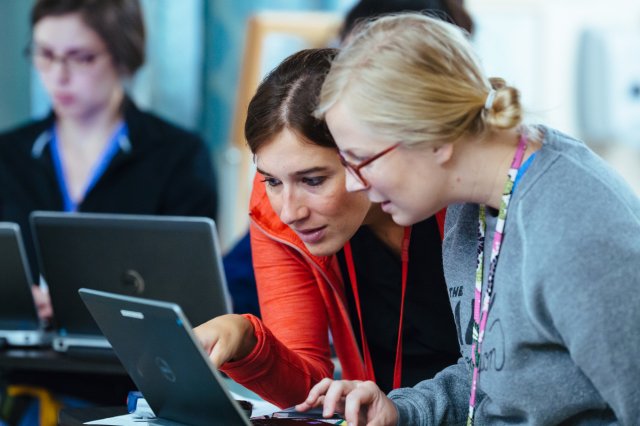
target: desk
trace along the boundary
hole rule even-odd
[[[28,372],[50,372],[73,373],[84,373],[114,375],[127,376],[126,372],[114,354],[76,353],[64,354],[49,348],[35,349],[25,349],[8,348],[0,350],[0,375],[17,371]]]
[[[87,408],[61,409],[58,419],[59,426],[77,426],[84,425],[85,422],[93,421],[98,419],[109,418],[122,415],[127,414],[126,407],[122,406],[116,407],[91,407]]]
[[[122,415],[128,413],[124,404],[112,407],[67,408],[62,409],[59,414],[58,420],[59,426],[78,426],[84,424],[84,422],[113,417]],[[235,394],[236,398],[250,401],[254,404],[254,408],[253,412],[247,410],[247,416],[260,416],[278,411],[278,407],[263,401],[258,402],[259,396],[231,379],[227,377],[223,379],[228,390]],[[179,423],[161,419],[156,419],[152,422],[159,425],[168,424],[175,426]]]

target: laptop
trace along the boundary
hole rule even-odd
[[[79,299],[78,289],[88,287],[119,294],[165,300],[179,304],[192,324],[200,324],[222,314],[231,312],[231,305],[223,269],[215,225],[210,218],[165,216],[47,212],[34,212],[30,217],[40,270],[49,287],[57,335],[52,343],[55,350],[62,351],[73,349],[109,348],[109,342],[102,336],[98,327]]]
[[[44,329],[44,325],[38,316],[36,307],[31,290],[31,285],[36,282],[32,280],[19,227],[16,223],[0,222],[0,341],[6,344],[16,346],[38,346],[50,344],[52,334]]]
[[[210,362],[193,333],[191,325],[179,306],[174,304],[80,288],[79,293],[89,311],[112,346],[121,362],[157,417],[189,425],[250,425],[248,417],[230,394],[219,372]]]

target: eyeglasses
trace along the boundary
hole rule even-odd
[[[106,54],[106,52],[98,52],[79,50],[68,53],[60,56],[48,49],[35,45],[25,48],[25,55],[32,60],[35,67],[42,71],[48,71],[54,63],[59,62],[71,72],[75,73],[84,72],[92,68],[99,57]]]
[[[346,160],[340,151],[338,153],[339,158],[342,165],[358,179],[363,186],[367,189],[370,187],[370,184],[366,178],[361,174],[361,169],[367,166],[376,160],[400,146],[400,141],[390,147],[361,162],[358,164],[353,164]]]

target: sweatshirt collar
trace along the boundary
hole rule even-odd
[[[54,135],[53,134],[52,129],[55,122],[55,114],[52,110],[47,117],[42,121],[42,125],[46,128],[35,139],[31,149],[31,154],[32,158],[37,159],[41,158],[45,150],[50,143]],[[124,119],[125,123],[137,119],[141,113],[129,97],[125,97],[122,106],[124,114]],[[118,141],[119,149],[122,153],[127,154],[131,153],[133,149],[133,145],[129,136],[129,134],[123,134]]]

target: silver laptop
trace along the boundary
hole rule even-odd
[[[79,294],[98,325],[111,344],[121,362],[157,417],[189,425],[251,425],[247,416],[229,393],[220,374],[210,362],[192,332],[190,323],[178,305],[174,304],[80,288]]]
[[[26,257],[19,226],[14,223],[0,222],[0,341],[9,345],[20,346],[36,346],[45,345],[51,342],[52,333],[45,331],[43,325],[38,316],[31,290],[33,282]]]
[[[170,301],[180,305],[191,323],[200,324],[216,316],[230,312],[231,305],[223,270],[215,225],[212,219],[189,217],[46,212],[35,212],[30,216],[40,270],[48,285],[54,311],[56,335],[52,346],[57,350],[109,347],[109,343],[101,334],[99,329],[81,302],[77,292],[83,286],[114,293]]]

